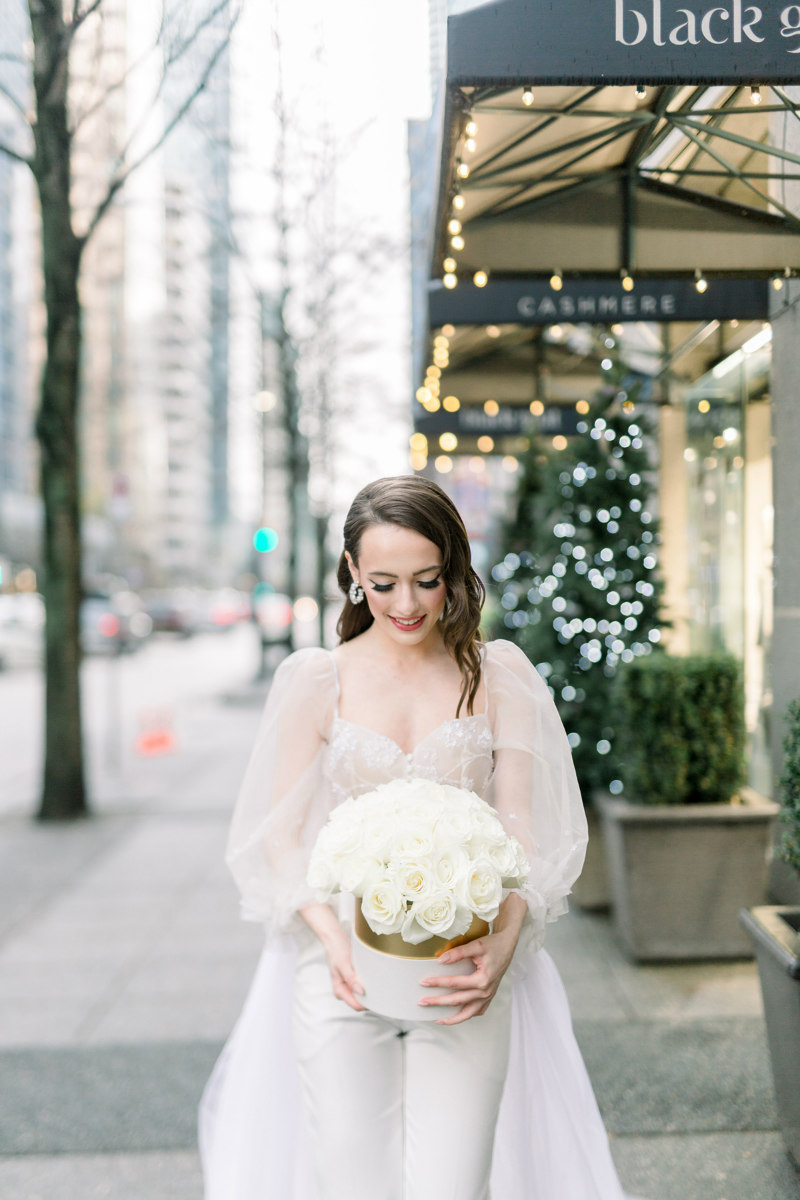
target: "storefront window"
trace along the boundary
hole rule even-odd
[[[771,791],[768,742],[770,697],[768,658],[772,621],[771,602],[772,516],[769,415],[769,332],[767,328],[686,390],[686,442],[684,452],[688,497],[687,528],[689,649],[693,652],[729,651],[744,662],[748,737],[749,783],[761,792]]]

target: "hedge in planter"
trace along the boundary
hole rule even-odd
[[[741,907],[764,902],[767,876],[767,853],[777,806],[740,787],[744,764],[743,691],[739,663],[729,656],[672,657],[659,653],[629,665],[620,680],[619,701],[625,798],[601,798],[614,918],[619,937],[630,956],[641,961],[749,956],[752,949],[736,918]]]
[[[621,742],[626,796],[640,804],[724,803],[730,801],[743,778],[745,737],[743,686],[740,665],[732,655],[698,655],[681,658],[660,653],[633,662],[620,676]]]

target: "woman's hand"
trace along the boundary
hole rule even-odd
[[[441,977],[433,975],[422,981],[423,987],[447,989],[453,994],[427,997],[420,1001],[421,1006],[461,1005],[459,1012],[436,1022],[445,1025],[457,1024],[486,1012],[512,959],[526,911],[525,901],[517,893],[511,893],[503,903],[492,933],[468,943],[450,948],[438,958],[445,964],[471,959],[477,968],[472,974]]]
[[[357,997],[364,994],[364,988],[353,967],[351,955],[350,940],[342,928],[333,910],[326,904],[309,904],[300,910],[300,914],[321,942],[325,951],[331,976],[332,989],[336,997],[346,1003],[356,1011],[365,1011],[365,1006],[361,1004]]]

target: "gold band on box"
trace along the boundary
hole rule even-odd
[[[490,926],[479,917],[474,916],[472,923],[466,933],[457,938],[449,939],[437,936],[433,936],[418,944],[412,944],[404,941],[400,933],[386,934],[377,934],[371,929],[363,915],[361,908],[361,901],[357,898],[355,909],[355,934],[363,943],[380,952],[394,957],[418,959],[435,959],[437,951],[443,951],[454,945],[463,944],[489,934]]]

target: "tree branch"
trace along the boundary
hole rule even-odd
[[[23,164],[32,169],[33,165],[33,159],[16,150],[4,142],[0,140],[0,154],[3,154],[15,161]]]
[[[115,197],[131,175],[142,166],[144,162],[159,150],[205,88],[219,60],[230,44],[230,37],[241,13],[239,6],[229,23],[225,37],[221,39],[202,72],[196,86],[168,121],[158,138],[134,160],[121,170],[112,178],[105,196],[98,205],[81,240],[81,246],[86,244]],[[228,0],[222,0],[217,10],[221,9]],[[123,161],[129,147],[130,142],[121,156]]]
[[[0,94],[4,95],[23,119],[26,125],[30,128],[30,123],[28,115],[22,103],[2,81],[0,81]]]
[[[73,8],[70,26],[70,32],[72,36],[82,24],[95,12],[102,7],[103,0],[92,0],[82,12],[80,10],[80,0],[73,0]]]

